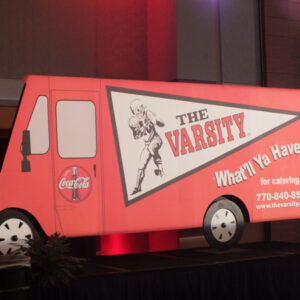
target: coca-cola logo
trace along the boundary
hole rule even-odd
[[[73,202],[77,202],[81,201],[85,199],[89,196],[92,186],[91,177],[87,171],[81,167],[77,166],[69,167],[63,171],[59,179],[58,188],[62,196],[67,200]]]

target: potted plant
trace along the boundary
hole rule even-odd
[[[84,259],[75,257],[69,255],[69,244],[67,238],[56,233],[55,233],[46,240],[40,239],[28,240],[29,248],[23,248],[24,253],[29,256],[31,260],[30,280],[32,286],[44,287],[47,286],[57,286],[69,283],[80,271],[83,265]]]

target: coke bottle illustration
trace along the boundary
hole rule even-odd
[[[73,183],[72,194],[72,200],[75,201],[80,201],[79,190],[78,192],[77,176],[77,167],[73,167],[72,170],[73,168],[72,179]]]

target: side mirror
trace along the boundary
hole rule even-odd
[[[23,133],[21,148],[21,152],[23,156],[23,160],[21,162],[21,168],[22,172],[30,172],[31,170],[30,162],[27,158],[27,156],[31,154],[30,135],[30,131],[28,130],[24,130]]]

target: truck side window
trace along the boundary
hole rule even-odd
[[[96,123],[95,106],[93,102],[89,101],[83,101],[61,100],[57,102],[56,108],[57,128],[57,133],[58,153],[63,158],[88,158],[96,156]]]
[[[48,100],[46,96],[39,96],[37,100],[30,120],[27,128],[30,132],[31,154],[44,154],[48,152],[49,146],[49,136],[48,113]]]

